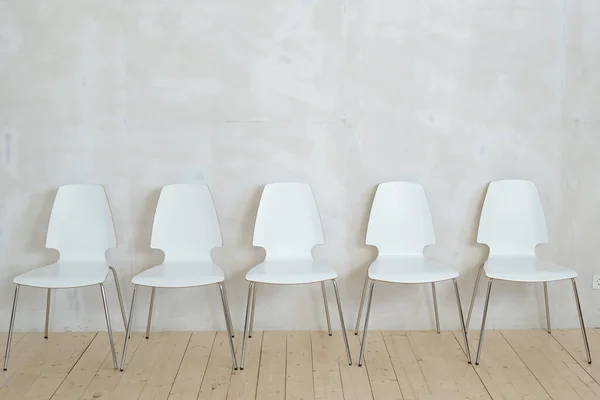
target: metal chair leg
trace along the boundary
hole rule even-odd
[[[346,328],[343,316],[343,313],[340,299],[339,290],[337,284],[337,282],[334,278],[332,281],[334,288],[335,293],[338,307],[339,315],[341,326],[343,336],[346,348],[348,360],[349,365],[352,365],[352,359],[348,341]]]
[[[230,343],[231,353],[234,365],[234,370],[237,370],[238,368],[236,357],[235,350],[233,342],[232,327],[229,322],[228,313],[228,306],[225,294],[223,282],[218,284],[220,290],[222,303],[223,307],[224,316],[228,332],[229,341]]]
[[[124,345],[120,369],[122,372],[124,369],[128,344],[130,337],[135,306],[135,303],[139,286],[134,284],[134,289],[133,291],[131,307],[130,311],[129,318],[126,330]]]
[[[364,358],[364,353],[366,344],[366,340],[368,328],[368,324],[370,315],[372,301],[375,281],[371,281],[368,301],[363,332],[363,334],[360,353],[358,367],[362,366]]]
[[[6,371],[8,367],[8,364],[10,352],[12,337],[13,332],[17,306],[18,297],[20,286],[16,284],[14,295],[13,304],[10,321],[5,356],[3,370]]]
[[[435,283],[433,282],[431,283],[433,298],[434,310],[437,333],[440,334],[440,329],[439,316],[437,299]]]
[[[321,285],[324,303],[326,317],[329,337],[330,336],[332,336],[332,332],[331,325],[328,303],[326,291],[325,282],[321,282]]]
[[[155,287],[152,287],[150,303],[149,308],[147,325],[146,334],[146,339],[149,339],[153,310],[155,295]]]
[[[245,357],[245,353],[247,338],[247,333],[249,324],[251,304],[254,285],[254,282],[250,282],[249,285],[247,303],[244,330],[242,349],[241,361],[239,370],[243,370],[244,368]]]
[[[476,365],[479,365],[479,363],[481,352],[485,327],[490,297],[492,285],[493,283],[493,279],[490,279],[488,286],[485,303],[484,307],[483,316],[478,347],[476,359]]]
[[[119,302],[123,321],[124,325],[124,329],[126,329],[127,325],[127,316],[126,316],[124,304],[120,287],[118,276],[116,271],[114,267],[110,266],[110,270],[112,271],[116,289]]]
[[[107,325],[109,338],[111,349],[114,367],[116,371],[119,367],[117,361],[112,330],[108,306],[105,292],[104,285],[100,284],[101,291],[104,308]]]
[[[471,358],[470,349],[468,339],[461,302],[457,279],[453,279],[453,281],[455,288],[457,303],[459,314],[460,321],[463,334],[464,338],[466,353],[468,362],[470,365],[472,361]]]
[[[544,291],[545,303],[546,311],[546,315],[547,329],[548,333],[551,333],[551,327],[550,312],[548,295],[547,282],[543,282]]]
[[[234,338],[235,336],[235,332],[233,326],[229,305],[228,301],[226,288],[224,284],[222,285],[223,293],[223,294],[225,298],[225,302],[227,307],[226,311],[227,321],[231,329],[231,337]]]
[[[46,339],[48,338],[49,324],[50,309],[51,295],[51,290],[49,287],[47,290],[47,296],[46,313],[44,337]]]
[[[368,273],[365,277],[365,279],[363,287],[361,299],[360,301],[358,314],[354,333],[356,335],[358,335],[359,327],[360,322],[362,314],[363,306],[368,285],[369,280],[368,275]]]
[[[470,303],[469,309],[466,321],[466,330],[468,331],[469,327],[475,300],[478,288],[480,281],[481,273],[483,269],[483,265],[479,267],[474,287],[473,293],[471,298]]]
[[[256,284],[253,284],[252,301],[252,305],[250,321],[249,332],[248,337],[251,338],[253,334],[253,328],[254,322],[255,312],[256,294],[257,288]]]
[[[584,343],[587,357],[588,364],[591,364],[592,362],[589,346],[587,335],[586,333],[584,321],[581,308],[576,282],[574,278],[570,280],[572,280],[572,284],[578,312],[582,333]]]

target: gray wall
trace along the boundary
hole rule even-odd
[[[376,183],[391,180],[413,180],[423,183],[430,200],[439,243],[425,253],[460,269],[463,302],[467,306],[478,265],[486,256],[486,248],[475,243],[477,221],[487,182],[507,178],[529,179],[538,183],[547,217],[551,243],[538,250],[542,257],[570,265],[578,271],[584,312],[589,326],[599,326],[598,293],[591,290],[591,276],[596,267],[600,225],[598,171],[600,84],[600,3],[596,0],[398,0],[221,0],[105,0],[0,0],[0,322],[8,326],[13,276],[58,257],[43,247],[46,225],[57,185],[86,181],[106,185],[114,213],[121,247],[109,255],[119,272],[127,301],[131,297],[131,276],[161,261],[161,253],[149,249],[149,233],[160,186],[178,182],[201,182],[211,185],[222,224],[225,247],[214,251],[214,258],[226,270],[234,322],[241,329],[246,291],[244,275],[263,255],[251,247],[251,231],[262,184],[282,180],[304,180],[313,186],[322,215],[327,244],[313,252],[338,270],[348,326],[353,325],[366,267],[376,253],[363,244],[366,221]],[[259,287],[257,329],[326,328],[319,287]],[[217,287],[191,290],[157,292],[155,329],[223,329]],[[428,329],[434,327],[429,287],[380,286],[374,298],[373,328]],[[499,283],[493,292],[489,328],[524,328],[544,326],[542,287]],[[104,323],[98,289],[65,290],[53,298],[51,329],[103,329]],[[570,284],[566,282],[549,285],[554,327],[578,326]],[[19,330],[43,330],[44,291],[23,288],[17,326]],[[439,284],[442,328],[459,327],[451,284]],[[137,327],[143,326],[150,292],[140,292]],[[114,288],[109,284],[115,328],[120,328]],[[473,327],[479,324],[484,293],[480,294]]]

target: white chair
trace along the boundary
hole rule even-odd
[[[431,284],[437,332],[440,331],[435,282],[453,280],[458,306],[459,317],[464,337],[467,359],[470,364],[471,360],[457,281],[458,272],[439,263],[425,258],[423,252],[425,247],[435,243],[434,229],[425,192],[420,184],[408,182],[389,182],[378,185],[368,224],[366,243],[378,248],[379,253],[377,258],[370,266],[364,283],[355,332],[357,336],[367,289],[369,288],[368,300],[359,363],[360,367],[363,362],[369,320],[375,282],[411,284]]]
[[[165,257],[164,262],[133,277],[132,282],[134,286],[129,320],[121,363],[121,372],[124,368],[128,343],[131,330],[137,293],[139,286],[152,287],[146,334],[146,338],[149,337],[155,293],[155,288],[187,288],[215,284],[219,286],[234,366],[237,371],[237,364],[233,343],[233,330],[224,283],[224,271],[213,263],[210,253],[212,249],[222,245],[221,230],[212,197],[208,186],[199,184],[176,184],[167,186],[162,189],[155,214],[151,242],[151,248],[163,250]]]
[[[266,248],[266,260],[252,269],[245,275],[249,285],[240,369],[244,369],[246,339],[252,335],[256,294],[256,284],[294,285],[299,284],[321,283],[329,334],[332,336],[325,282],[332,281],[337,301],[339,316],[349,364],[352,363],[338,289],[336,271],[323,263],[313,260],[311,251],[314,246],[324,243],[321,221],[312,191],[308,184],[292,182],[267,184],[264,188],[259,207],[254,232],[253,245]]]
[[[58,189],[51,214],[45,247],[58,250],[60,255],[59,262],[42,267],[20,275],[14,278],[15,291],[3,370],[7,370],[20,286],[26,286],[47,289],[47,296],[45,330],[45,338],[48,338],[51,293],[52,289],[64,289],[100,285],[114,366],[118,368],[104,284],[110,269],[113,274],[121,309],[124,326],[127,323],[116,270],[107,264],[105,254],[108,249],[117,247],[113,218],[104,188],[97,185],[78,184],[62,186]]]
[[[537,258],[535,252],[537,245],[547,243],[548,236],[543,209],[536,186],[533,182],[520,180],[500,180],[489,184],[481,215],[478,233],[478,242],[488,245],[490,252],[487,260],[477,275],[467,320],[467,327],[469,324],[482,268],[489,279],[475,365],[479,364],[492,285],[495,280],[529,283],[543,283],[546,308],[547,331],[551,332],[547,282],[571,279],[586,351],[588,363],[592,363],[576,283],[577,272],[563,266]]]

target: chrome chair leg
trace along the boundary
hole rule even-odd
[[[339,290],[337,284],[337,282],[334,278],[332,281],[334,288],[335,293],[338,307],[339,315],[341,326],[343,336],[346,348],[348,360],[349,365],[352,365],[352,359],[348,341],[346,328],[343,316],[343,313],[340,299]]]
[[[437,333],[440,334],[440,329],[439,316],[437,298],[435,283],[436,282],[432,282],[431,285],[432,288],[433,300],[435,317]]]
[[[464,318],[458,285],[457,279],[453,279],[453,281],[455,288],[457,303],[459,314],[460,321],[464,339],[467,358],[469,365],[472,362],[471,357],[470,350],[466,328]]]
[[[235,336],[235,332],[233,326],[229,305],[228,301],[226,288],[224,284],[225,283],[222,284],[223,294],[225,298],[225,302],[227,307],[226,314],[228,323],[231,328],[231,337],[234,338]]]
[[[493,279],[490,279],[488,286],[485,303],[484,308],[481,328],[476,359],[476,365],[479,365],[479,363],[481,352],[485,327],[490,297],[493,281]]]
[[[230,343],[231,353],[234,365],[234,370],[237,370],[238,368],[236,357],[235,350],[233,342],[232,327],[229,322],[228,313],[228,307],[223,284],[222,282],[218,284],[220,290],[223,309],[226,326],[227,326],[229,342]]]
[[[153,310],[154,303],[155,297],[155,287],[152,287],[150,303],[149,308],[147,325],[146,332],[146,339],[149,339]]]
[[[471,298],[470,303],[469,309],[466,321],[466,330],[468,331],[470,324],[470,322],[477,292],[480,281],[481,275],[481,273],[484,267],[483,268],[483,265],[479,267],[475,282],[473,293]]]
[[[110,266],[110,270],[112,271],[116,289],[119,302],[123,321],[124,325],[124,329],[126,329],[127,325],[127,319],[121,291],[118,276],[116,271],[114,267]]]
[[[253,329],[255,312],[256,294],[257,288],[256,284],[253,284],[252,300],[252,304],[250,320],[249,332],[248,337],[251,338],[253,334]]]
[[[550,312],[548,295],[547,282],[543,282],[544,294],[546,311],[546,315],[547,329],[548,333],[551,333],[551,327]]]
[[[368,328],[368,324],[370,315],[371,308],[375,281],[371,281],[366,313],[362,340],[358,366],[362,366],[364,358],[364,353],[366,344],[366,340]]]
[[[247,339],[247,335],[250,317],[251,304],[254,285],[254,281],[249,283],[248,294],[246,312],[244,330],[242,349],[241,361],[239,369],[242,370],[244,369],[245,356],[245,352]]]
[[[5,356],[3,370],[6,371],[8,367],[8,363],[9,359],[11,344],[15,318],[16,314],[17,305],[20,286],[16,285],[14,294],[13,305],[11,315],[7,340]]]
[[[46,339],[48,338],[49,324],[50,309],[51,295],[51,290],[49,287],[47,290],[47,296],[46,313],[44,337]]]
[[[325,282],[321,282],[321,285],[324,303],[326,317],[329,337],[330,336],[332,336],[332,331],[331,327],[330,314],[328,304]]]
[[[586,333],[584,321],[581,308],[576,282],[574,278],[571,279],[575,297],[581,329],[587,357],[588,364],[591,364],[592,362],[589,346],[587,335]]]
[[[358,314],[354,333],[356,335],[358,335],[360,321],[361,319],[365,297],[368,285],[369,280],[368,276],[368,272],[365,277],[365,279],[363,287],[361,299],[360,301]]]
[[[124,369],[128,344],[130,337],[135,306],[135,303],[139,286],[134,284],[134,289],[133,291],[131,307],[130,311],[129,318],[126,330],[124,345],[120,369],[122,372]]]
[[[106,296],[105,289],[103,284],[100,284],[101,291],[104,308],[107,325],[109,338],[111,349],[114,367],[116,371],[119,367],[117,361],[112,330],[110,319],[109,311]]]

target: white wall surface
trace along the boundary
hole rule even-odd
[[[262,184],[282,180],[302,180],[312,184],[321,212],[327,244],[313,251],[316,258],[328,261],[338,271],[347,326],[353,326],[366,267],[376,253],[364,245],[367,218],[376,183],[391,180],[413,180],[423,183],[430,200],[438,242],[426,255],[459,268],[464,308],[468,305],[478,265],[486,258],[486,248],[475,243],[477,221],[487,182],[507,178],[531,179],[538,184],[547,216],[550,243],[538,250],[541,257],[570,265],[578,271],[583,308],[588,326],[600,326],[599,292],[591,291],[591,273],[600,271],[597,257],[600,234],[600,115],[600,3],[596,0],[284,0],[173,0],[0,0],[0,330],[7,329],[12,296],[12,276],[57,259],[57,254],[43,246],[53,196],[58,185],[81,182],[105,184],[115,215],[120,247],[108,256],[119,272],[127,303],[132,295],[131,277],[162,260],[162,254],[149,248],[151,224],[161,185],[195,181],[211,185],[222,226],[225,246],[213,252],[214,259],[225,269],[235,327],[241,330],[246,292],[245,273],[263,257],[251,244],[251,233]],[[326,329],[319,286],[258,288],[256,329]],[[224,329],[217,287],[157,292],[154,329]],[[434,324],[429,287],[381,285],[375,294],[371,327],[391,329],[432,329]],[[499,283],[493,289],[489,328],[538,328],[544,325],[542,286]],[[96,330],[105,328],[99,289],[63,290],[53,297],[51,330]],[[23,288],[16,325],[17,330],[43,330],[45,291]],[[570,282],[549,284],[553,326],[578,326]],[[438,284],[442,329],[459,327],[452,284]],[[150,291],[140,291],[135,328],[144,327]],[[113,285],[108,283],[115,329],[122,329]],[[479,326],[484,290],[478,296],[472,328]]]

